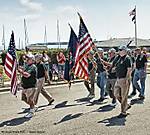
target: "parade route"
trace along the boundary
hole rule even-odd
[[[26,135],[30,134],[35,135],[92,135],[117,135],[115,134],[124,135],[148,135],[150,130],[150,95],[149,91],[150,85],[150,75],[148,75],[146,82],[146,98],[144,102],[137,100],[138,94],[136,96],[129,100],[132,105],[131,109],[128,111],[129,115],[126,118],[120,119],[116,117],[120,112],[120,103],[117,104],[116,109],[110,106],[111,101],[109,97],[103,103],[99,103],[96,101],[99,97],[99,90],[96,85],[96,97],[90,101],[85,98],[88,94],[88,93],[82,82],[80,83],[72,84],[70,91],[67,85],[59,85],[59,87],[50,86],[46,87],[48,91],[54,96],[55,102],[51,106],[47,106],[47,102],[41,95],[38,103],[39,108],[34,117],[30,119],[26,119],[22,116],[26,115],[23,111],[29,107],[20,100],[20,91],[17,98],[9,93],[2,93],[1,91],[0,98],[0,135]]]

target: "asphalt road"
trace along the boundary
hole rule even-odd
[[[90,101],[85,98],[88,93],[86,89],[82,83],[73,84],[70,90],[69,90],[67,85],[62,85],[57,87],[55,86],[47,87],[48,92],[52,94],[55,99],[54,105],[47,106],[47,102],[41,95],[38,104],[39,108],[35,116],[31,119],[26,119],[22,116],[25,116],[24,109],[29,107],[25,103],[20,100],[20,92],[17,98],[7,92],[3,93],[0,93],[0,134],[5,135],[29,135],[27,134],[36,135],[118,135],[116,134],[123,135],[150,135],[150,94],[149,90],[150,86],[150,76],[148,76],[146,82],[146,98],[144,102],[137,100],[138,94],[134,98],[130,99],[132,106],[127,117],[119,120],[116,116],[120,113],[120,107],[119,102],[115,109],[109,105],[112,101],[108,98],[101,104],[95,101],[99,98],[99,90],[96,85],[96,98]]]

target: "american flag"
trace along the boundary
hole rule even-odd
[[[136,18],[136,8],[133,9],[133,10],[128,13],[130,14],[128,15],[133,16],[132,19],[132,20],[135,24]]]
[[[6,74],[11,80],[11,93],[14,95],[16,95],[17,91],[17,76],[16,72],[17,66],[16,55],[16,51],[14,37],[14,33],[12,32],[10,41],[8,49],[6,56],[4,68]]]
[[[75,64],[74,74],[80,78],[87,80],[88,78],[88,62],[87,55],[92,48],[93,43],[90,35],[85,24],[84,23],[82,17],[81,18],[80,14],[78,14],[80,18],[79,34],[78,39],[79,37],[79,45],[78,49],[76,53],[76,57]]]
[[[133,9],[133,10],[129,12],[129,14],[130,16],[135,15],[136,15],[136,8]]]

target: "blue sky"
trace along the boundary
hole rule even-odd
[[[14,30],[16,42],[16,45],[18,45],[19,37],[24,43],[24,33],[23,20],[25,17],[28,29],[29,43],[44,42],[44,30],[45,24],[47,27],[47,39],[50,43],[52,41],[57,41],[57,34],[56,23],[57,19],[59,20],[60,32],[60,41],[69,41],[70,30],[68,26],[68,21],[72,26],[78,36],[79,20],[77,14],[78,11],[82,16],[93,39],[102,40],[111,38],[134,37],[134,25],[131,19],[128,15],[129,11],[133,9],[136,4],[137,8],[137,17],[138,37],[140,38],[149,39],[150,37],[149,27],[150,21],[149,15],[150,11],[149,4],[150,6],[150,0],[0,0],[0,37],[2,40],[2,26],[4,23],[5,29],[5,33],[6,45],[9,45],[10,34],[12,30]]]

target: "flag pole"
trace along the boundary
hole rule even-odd
[[[5,49],[5,29],[3,24],[3,33],[2,44],[4,47],[4,51]]]
[[[47,33],[46,26],[45,24],[45,28],[44,37],[44,43],[47,47]]]
[[[135,24],[134,22],[135,26],[135,45],[137,48],[137,22],[136,15],[137,17],[136,9],[136,5],[135,8]]]

